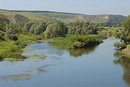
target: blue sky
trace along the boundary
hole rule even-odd
[[[130,15],[130,0],[1,0],[0,3],[0,9],[11,9],[15,10],[13,9],[20,10],[35,10],[52,11],[68,12],[77,13],[81,13],[90,15],[99,14],[117,14],[126,15]]]

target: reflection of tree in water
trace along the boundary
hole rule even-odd
[[[126,83],[130,86],[130,59],[124,58],[119,58],[121,59],[114,60],[115,65],[116,64],[119,64],[123,67],[124,71],[123,79],[124,79]]]
[[[5,59],[0,58],[0,62],[4,60]]]
[[[55,48],[52,50],[49,51],[51,52],[58,55],[59,56],[65,55],[64,54],[65,51],[61,49],[55,49]]]
[[[71,49],[69,51],[70,56],[78,57],[84,55],[84,54],[88,54],[92,52],[94,52],[94,50],[95,50],[97,46],[92,46],[94,47],[84,48]]]
[[[56,54],[56,55],[60,56],[64,55],[65,51],[64,49],[61,49],[53,47],[50,43],[49,46],[50,44],[50,48],[48,49],[48,53],[52,54]]]

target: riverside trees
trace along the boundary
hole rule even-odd
[[[128,18],[122,23],[123,25],[123,29],[119,31],[116,35],[116,37],[122,40],[122,42],[127,43],[125,44],[129,44],[130,42],[130,16],[128,16]]]

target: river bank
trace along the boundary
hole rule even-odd
[[[10,41],[12,40],[5,41],[1,41],[0,44],[0,57],[1,61],[3,59],[22,59],[27,58],[21,55],[23,52],[23,50],[27,45],[40,42],[37,40],[40,38],[42,38],[42,36],[30,35],[32,36],[28,35],[19,35],[18,38],[20,38],[16,41]]]
[[[19,39],[16,41],[10,41],[0,42],[1,47],[0,48],[0,59],[14,59],[12,58],[18,59],[22,59],[27,58],[21,55],[23,53],[23,49],[28,45],[37,43],[42,42],[51,43],[52,46],[57,48],[64,49],[69,49],[84,48],[90,48],[92,47],[100,44],[104,38],[102,36],[96,35],[73,35],[65,37],[58,37],[47,39],[46,40],[43,36],[35,35],[19,35]]]
[[[102,42],[104,38],[104,37],[97,35],[73,35],[65,37],[60,37],[49,39],[42,42],[48,42],[53,44],[50,44],[54,47],[62,49],[71,49],[80,48],[84,48],[94,46],[99,44],[102,43]]]
[[[118,41],[117,39],[113,38],[109,38],[104,40],[104,43],[99,44],[96,48],[88,49],[83,49],[83,48],[72,50],[65,50],[52,47],[49,43],[41,43],[31,44],[26,47],[22,55],[25,56],[29,56],[29,58],[21,61],[10,61],[12,62],[5,60],[1,61],[0,66],[3,66],[1,67],[0,68],[0,79],[0,87],[21,87],[25,86],[32,87],[39,87],[43,86],[48,87],[77,87],[88,87],[86,86],[93,87],[129,87],[129,84],[126,82],[130,82],[128,78],[129,78],[129,68],[120,66],[120,62],[119,64],[113,62],[113,61],[118,59],[113,55],[115,52],[113,44]],[[42,57],[39,58],[39,56],[46,56],[46,58]],[[81,53],[77,55],[74,55],[78,53]]]
[[[130,59],[130,49],[128,48],[126,48],[120,51],[117,51],[116,54],[117,55],[122,58],[126,58]]]

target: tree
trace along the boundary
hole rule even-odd
[[[41,23],[42,24],[40,24],[35,28],[34,33],[35,34],[37,35],[40,34],[46,30],[46,25]]]
[[[29,22],[24,25],[23,32],[25,34],[29,34],[27,33],[32,34],[36,34],[37,35],[43,33],[46,29],[46,23],[40,22],[36,22],[32,21],[30,22]]]
[[[21,25],[19,26],[25,26],[23,25],[29,21],[29,19],[28,18],[22,15],[18,14],[17,13],[14,17],[15,20],[17,24]]]
[[[64,25],[65,24],[60,21],[58,21],[53,23],[52,23],[48,25],[46,31],[45,30],[44,34],[46,38],[57,37],[61,36],[61,37],[66,35],[68,31],[68,28]]]
[[[36,24],[32,24],[29,30],[29,34],[34,34],[34,31],[37,25]]]
[[[130,43],[130,16],[128,16],[128,18],[122,23],[123,25],[123,29],[119,31],[116,35],[116,37],[121,39],[123,42],[127,44]]]
[[[26,34],[24,33],[29,33],[29,31],[32,25],[36,23],[33,22],[29,22],[25,24],[23,28],[23,33]]]
[[[15,40],[13,41],[18,40],[18,37],[15,35],[15,31],[14,30],[10,28],[11,29],[6,30],[5,35],[5,39],[8,40]]]
[[[78,21],[72,25],[69,29],[69,34],[80,35],[86,35],[93,34],[97,34],[97,29],[98,31],[97,27],[93,27],[90,23],[86,22],[86,23],[82,21]]]

